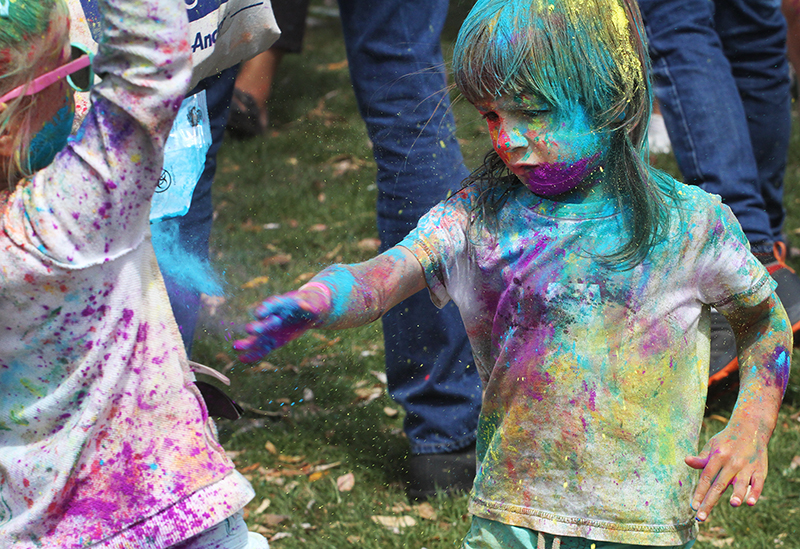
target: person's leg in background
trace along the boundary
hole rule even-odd
[[[796,101],[798,90],[798,74],[800,74],[800,0],[782,0],[782,10],[787,22],[787,54],[795,74],[794,91]],[[800,101],[798,101],[798,107],[800,110]]]
[[[645,24],[653,66],[654,87],[684,182],[702,186],[706,191],[720,195],[736,216],[752,246],[778,282],[778,294],[786,307],[793,325],[800,323],[800,278],[774,257],[775,243],[783,240],[779,230],[783,222],[782,189],[788,143],[789,103],[788,73],[784,48],[786,32],[778,1],[728,0],[717,2],[705,0],[638,0]],[[711,382],[723,379],[738,366],[732,329],[720,314],[712,315]]]
[[[277,70],[285,53],[301,53],[310,0],[272,0],[272,6],[274,15],[281,32],[279,39],[266,51],[242,63],[237,77],[228,128],[235,137],[248,138],[264,133],[268,125],[268,104]]]
[[[184,250],[208,264],[209,243],[213,214],[212,194],[211,189],[216,169],[216,155],[222,143],[237,71],[237,67],[232,67],[215,76],[202,80],[190,94],[196,93],[202,90],[206,91],[212,139],[212,143],[207,153],[204,170],[194,191],[189,211],[184,216],[165,220],[160,223],[177,225],[180,242]],[[200,292],[197,288],[188,287],[168,272],[162,272],[172,308],[182,336],[188,355],[190,355],[200,304]],[[157,257],[160,250],[156,249]]]
[[[352,84],[372,143],[378,170],[378,229],[383,251],[394,245],[416,226],[419,217],[457,188],[468,174],[454,132],[439,36],[448,10],[448,0],[339,0]],[[439,311],[423,291],[389,311],[383,318],[387,375],[390,393],[406,410],[405,430],[410,443],[407,489],[410,498],[423,498],[433,494],[436,488],[463,490],[471,487],[475,464],[474,444],[481,397],[479,376],[472,361],[471,350],[457,309],[451,304]]]

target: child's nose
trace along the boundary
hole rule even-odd
[[[527,139],[523,131],[522,132],[518,125],[503,122],[500,133],[502,137],[500,141],[504,152],[511,152],[517,149],[527,147],[528,143]]]

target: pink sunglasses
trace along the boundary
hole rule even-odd
[[[94,75],[92,68],[93,53],[81,44],[73,43],[71,47],[71,61],[34,79],[30,82],[14,89],[0,97],[0,103],[5,103],[22,95],[27,96],[34,95],[65,77],[70,86],[75,90],[81,92],[89,91],[93,85]]]

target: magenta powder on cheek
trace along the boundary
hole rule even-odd
[[[538,165],[524,172],[524,178],[520,177],[523,183],[535,194],[546,196],[556,196],[571,191],[581,184],[592,170],[599,155],[595,155],[572,163],[561,162]]]

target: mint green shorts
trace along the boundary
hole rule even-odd
[[[470,530],[463,542],[462,549],[540,549],[539,542],[540,534],[543,539],[545,549],[552,549],[556,536],[520,527],[505,524],[495,521],[473,516]],[[684,545],[664,547],[646,546],[597,541],[575,537],[559,536],[561,549],[690,549],[694,543],[694,540]]]

